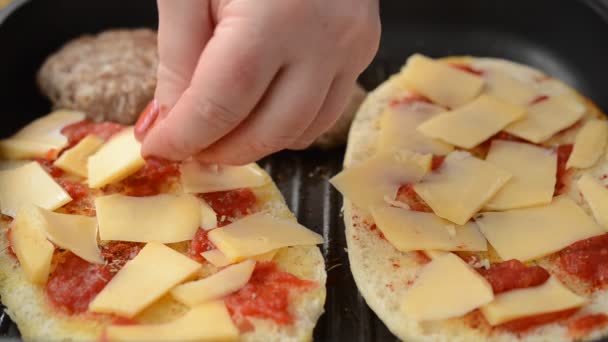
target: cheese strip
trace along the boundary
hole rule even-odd
[[[533,84],[516,79],[513,75],[503,71],[495,70],[490,70],[488,71],[484,71],[483,77],[485,81],[484,94],[492,96],[506,102],[520,106],[527,106],[541,94],[533,86]]]
[[[566,168],[577,168],[581,169],[588,168],[596,164],[599,159],[605,152],[605,148],[608,137],[608,122],[604,120],[597,120],[596,119],[587,121],[577,134],[572,152],[567,162]]]
[[[435,214],[459,225],[463,225],[488,201],[507,183],[511,177],[510,173],[499,168],[490,163],[476,158],[465,152],[452,152],[445,160],[441,168],[435,172],[428,173],[420,183],[413,186],[416,192],[433,210]]]
[[[43,284],[47,281],[50,270],[54,249],[53,244],[48,241],[41,227],[44,221],[36,207],[32,205],[27,205],[20,208],[12,227],[11,238],[11,244],[26,279],[32,283]]]
[[[401,72],[400,76],[403,81],[408,87],[429,98],[434,102],[451,108],[455,108],[464,104],[472,100],[478,95],[482,88],[484,79],[440,62],[435,61],[423,55],[415,54],[408,59],[404,69]]]
[[[95,198],[95,204],[99,226],[100,240],[107,240],[142,242],[153,242],[171,243],[191,240],[201,223],[201,216],[200,201],[194,196],[187,194],[163,194],[146,197],[130,197],[118,194]]]
[[[88,158],[98,150],[103,144],[103,140],[94,135],[88,135],[77,144],[77,145],[66,151],[54,162],[54,165],[63,170],[81,177],[86,178],[88,175],[88,170],[87,166]]]
[[[577,182],[577,185],[583,197],[588,204],[596,220],[604,229],[608,230],[608,190],[598,181],[588,174],[583,174]]]
[[[30,123],[11,137],[7,139],[0,140],[0,158],[19,159],[25,159],[39,157],[45,157],[50,150],[54,150],[58,152],[68,144],[68,139],[60,131],[67,126],[85,119],[85,114],[81,112],[77,112],[61,110],[51,113]]]
[[[550,277],[545,283],[539,286],[509,291],[498,295],[492,302],[483,306],[480,310],[486,319],[492,326],[511,321],[517,319],[535,315],[560,311],[579,307],[585,304],[586,300],[582,297],[575,294],[562,284],[554,277]]]
[[[88,180],[90,188],[100,188],[108,184],[120,181],[141,169],[146,164],[140,154],[140,143],[136,140],[133,132],[133,128],[129,128],[117,134],[109,141],[100,148],[96,153],[89,157],[87,166],[88,170]]]
[[[31,162],[23,166],[5,171],[0,171],[0,207],[2,214],[14,217],[16,212],[21,206],[28,205],[36,205],[44,209],[50,210],[54,210],[64,205],[72,200],[69,194],[49,175],[44,170],[38,162]]]
[[[547,204],[552,200],[555,187],[557,167],[557,155],[551,150],[529,144],[500,140],[494,140],[485,160],[512,174],[512,177],[484,207],[488,210],[503,210]]]
[[[186,162],[181,165],[181,182],[184,192],[189,193],[204,193],[231,190],[241,188],[251,188],[261,186],[269,182],[269,178],[265,174],[256,164],[251,164],[242,166],[214,165],[202,165],[195,161]]]
[[[323,239],[320,235],[309,230],[305,227],[293,220],[276,218],[270,215],[262,213],[257,213],[245,217],[226,226],[220,229],[214,229],[207,234],[209,239],[230,261],[236,261],[253,256],[262,254],[283,247],[302,245],[314,245],[322,243]]]
[[[389,242],[396,248],[401,251],[425,250],[430,249],[449,251],[487,251],[486,241],[474,222],[469,222],[462,226],[458,226],[431,213],[418,212],[394,207],[385,206],[372,208],[372,213],[375,223]]]
[[[229,266],[212,275],[202,279],[177,286],[171,290],[171,295],[177,300],[191,307],[216,299],[220,299],[232,293],[237,291],[247,284],[255,268],[256,262],[252,260],[247,260],[240,263]]]
[[[560,250],[577,241],[605,233],[589,216],[568,197],[562,196],[554,199],[551,204],[543,206],[512,210],[501,212],[489,212],[483,213],[476,217],[476,221],[484,235],[503,260],[515,259],[526,261],[542,257]]]
[[[582,117],[586,110],[585,106],[577,100],[574,96],[567,95],[561,96],[553,96],[545,100],[529,106],[527,114],[525,118],[511,124],[505,128],[506,132],[535,143],[540,143],[548,139],[556,133],[572,125]]]
[[[201,253],[202,257],[216,267],[224,267],[234,263],[224,255],[221,251],[217,249],[206,251]],[[279,250],[273,250],[259,255],[252,256],[251,259],[257,261],[271,261]]]
[[[438,115],[418,126],[417,130],[427,136],[440,139],[449,143],[460,147],[469,149],[474,147],[483,142],[500,131],[509,124],[518,120],[524,117],[526,112],[524,108],[507,103],[487,95],[482,95],[468,104],[455,110]]]
[[[217,220],[217,214],[212,207],[203,200],[201,200],[200,208],[201,212],[201,228],[208,230],[216,228],[218,223]]]
[[[432,260],[429,264],[425,265],[411,288],[406,292],[402,301],[402,310],[406,317],[418,321],[429,321],[438,320],[461,316],[492,301],[494,297],[491,285],[480,275],[455,254],[447,253]]]
[[[112,341],[131,341],[135,342],[148,341],[193,341],[201,342],[234,341],[238,341],[239,331],[233,322],[227,309],[222,301],[214,301],[197,306],[193,308],[184,315],[170,322],[159,324],[129,325],[117,325],[109,326],[106,331],[108,339]]]
[[[126,317],[131,318],[165,294],[175,286],[195,274],[201,268],[200,264],[162,244],[154,242],[146,245],[135,258],[127,262],[124,266],[104,288],[89,305],[89,311],[103,313],[111,313]]]

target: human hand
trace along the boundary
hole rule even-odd
[[[244,164],[285,148],[299,149],[307,147],[319,135],[331,126],[341,112],[358,76],[370,62],[377,50],[380,31],[378,0],[159,0],[159,53],[160,61],[156,94],[156,110],[151,106],[138,122],[135,135],[143,141],[142,152],[144,156],[156,156],[180,161],[192,156],[204,163]],[[153,116],[161,108],[158,119]]]

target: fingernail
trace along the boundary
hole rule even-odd
[[[134,132],[137,140],[141,142],[144,138],[146,134],[153,125],[160,112],[160,108],[155,98],[149,103],[140,115],[135,126]]]

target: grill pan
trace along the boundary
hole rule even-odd
[[[383,27],[381,47],[373,63],[359,78],[365,88],[372,89],[400,68],[407,56],[418,51],[434,57],[465,54],[506,58],[531,65],[563,80],[594,100],[604,111],[608,110],[608,14],[608,0],[465,0],[455,1],[433,0],[381,0]],[[59,0],[18,0],[0,13],[0,137],[6,137],[22,126],[49,110],[49,102],[41,96],[35,85],[35,74],[45,57],[60,47],[63,43],[84,33],[92,33],[115,27],[155,27],[157,19],[155,0],[105,0],[99,1]],[[341,169],[344,148],[337,148],[329,151],[280,152],[259,162],[273,178],[301,223],[322,234],[327,241],[321,246],[328,268],[326,313],[322,316],[314,332],[315,341],[393,341],[397,340],[368,307],[357,291],[349,269],[341,211],[341,197],[326,181]],[[0,336],[5,340],[19,340],[19,330],[5,313],[0,315]]]

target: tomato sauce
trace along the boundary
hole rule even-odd
[[[573,337],[581,337],[586,335],[593,330],[598,328],[605,327],[608,323],[608,315],[600,313],[598,314],[589,314],[578,318],[569,323],[568,326],[569,335]]]
[[[201,253],[211,250],[216,248],[212,242],[208,239],[208,235],[209,231],[199,228],[195,234],[192,240],[188,249],[188,256],[193,259],[199,262],[205,262],[205,259],[201,255]]]
[[[125,188],[123,193],[128,196],[137,196],[135,197],[152,196],[157,195],[163,192],[163,185],[176,179],[180,174],[179,167],[179,163],[167,160],[156,158],[150,158],[146,160],[146,165],[134,174],[122,181]]]
[[[207,193],[199,195],[201,197],[210,205],[217,214],[218,226],[224,226],[230,223],[235,219],[248,215],[254,212],[257,201],[255,194],[250,189],[244,188],[235,190]]]
[[[449,63],[450,66],[457,69],[473,74],[479,76],[483,75],[483,71],[473,68],[472,66],[460,63]]]
[[[417,262],[422,265],[430,263],[432,260],[427,254],[422,251],[415,251],[415,254]]]
[[[576,242],[559,252],[559,264],[564,271],[586,282],[595,287],[601,287],[608,284],[608,233],[601,235]]]
[[[558,321],[566,319],[570,317],[575,314],[579,310],[577,308],[554,312],[541,314],[522,318],[503,323],[503,324],[496,326],[497,329],[504,330],[517,334],[521,334],[533,328],[546,324],[554,323]]]
[[[537,97],[530,102],[530,105],[534,105],[547,100],[549,99],[549,96],[546,95],[542,95]]]
[[[564,193],[568,190],[569,182],[570,184],[571,170],[566,170],[566,164],[572,152],[573,146],[572,144],[566,144],[558,146],[557,151],[557,169],[555,190],[554,195],[556,196]]]
[[[514,259],[491,265],[489,269],[480,268],[476,270],[492,285],[494,294],[497,294],[512,290],[537,286],[542,284],[549,279],[550,275],[545,269],[539,266],[527,266],[518,260]]]
[[[371,224],[364,223],[365,226],[369,227],[369,230],[376,233],[381,239],[386,239],[384,235],[380,229],[378,228],[376,224]]]
[[[294,317],[289,311],[289,298],[292,294],[313,289],[319,285],[315,282],[301,279],[289,273],[281,271],[275,262],[270,261],[266,262],[258,262],[252,275],[248,283],[238,291],[226,297],[225,300],[226,305],[233,319],[242,331],[251,330],[252,327],[247,317],[265,319],[270,319],[280,325],[288,325],[294,323]]]
[[[446,156],[434,155],[433,154],[431,165],[431,170],[434,171],[438,169],[442,166]]]
[[[394,99],[390,101],[389,106],[394,107],[400,105],[405,105],[410,104],[416,102],[422,102],[430,104],[433,104],[432,100],[422,95],[418,94],[409,94],[400,98]]]
[[[414,184],[409,183],[401,186],[399,189],[395,199],[397,201],[403,202],[409,206],[411,210],[422,212],[432,212],[432,210],[420,196],[415,192],[414,188]]]
[[[126,127],[117,123],[109,122],[96,123],[89,120],[84,120],[67,126],[62,129],[61,133],[68,138],[69,145],[68,148],[75,145],[88,135],[93,134],[106,141],[114,135]]]
[[[34,158],[33,160],[38,162],[43,169],[50,175],[55,179],[59,178],[65,174],[63,170],[60,169],[53,165],[54,161],[52,160],[41,158]]]
[[[526,143],[530,143],[525,140],[506,132],[501,131],[488,139],[482,143],[476,148],[481,157],[485,158],[490,149],[491,145],[494,140],[503,140],[517,142]]]
[[[9,255],[15,258],[17,258],[17,256],[13,248],[11,238],[12,231],[12,227],[9,227],[6,232],[6,238],[8,243],[7,247],[7,251]]]

